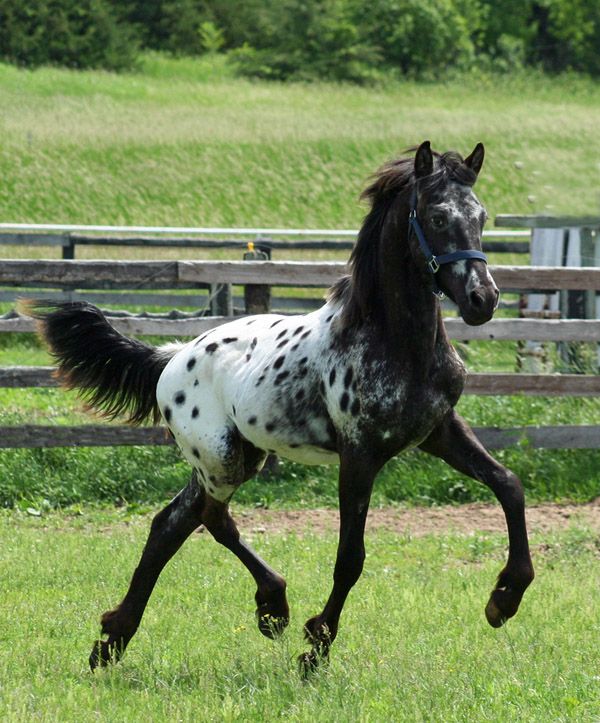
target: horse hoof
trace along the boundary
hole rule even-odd
[[[297,659],[298,663],[299,673],[302,679],[306,680],[317,671],[323,659],[313,651],[300,654]]]
[[[491,597],[486,606],[485,611],[485,615],[488,622],[492,627],[497,628],[501,627],[505,623],[507,618],[503,614],[497,606],[493,599]]]
[[[89,658],[89,665],[92,672],[94,672],[97,667],[105,667],[112,661],[110,649],[108,642],[100,640],[96,640]]]
[[[119,646],[117,643],[109,639],[108,641],[96,640],[88,660],[90,668],[92,672],[99,667],[106,667],[110,664],[118,663],[124,651],[124,645]]]
[[[256,612],[257,622],[259,630],[264,636],[270,639],[276,639],[282,635],[289,622],[289,617],[273,615],[269,612],[263,612],[262,609],[267,605],[261,605]]]

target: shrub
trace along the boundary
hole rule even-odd
[[[110,4],[104,0],[34,0],[24,3],[20,0],[0,0],[0,57],[11,62],[32,67],[44,64],[55,64],[78,68],[104,68],[112,70],[119,70],[130,67],[134,64],[137,48],[131,27],[119,19]]]

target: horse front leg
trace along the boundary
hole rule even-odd
[[[508,529],[509,549],[507,564],[500,573],[485,610],[486,618],[491,626],[500,627],[506,620],[515,615],[525,591],[534,578],[534,572],[530,556],[526,525],[523,487],[518,477],[495,460],[485,449],[465,421],[453,409],[420,447],[425,451],[441,458],[457,470],[484,483],[493,491],[503,508]]]
[[[370,464],[365,459],[351,453],[341,454],[339,486],[340,527],[338,548],[333,577],[333,588],[322,612],[308,620],[304,627],[306,639],[311,643],[311,650],[300,655],[298,661],[302,675],[306,675],[316,669],[321,661],[328,658],[330,647],[337,635],[340,616],[348,594],[361,575],[365,558],[364,531],[374,479],[380,465]]]
[[[138,627],[149,598],[163,568],[193,531],[200,525],[205,499],[205,492],[198,484],[194,473],[190,482],[163,510],[154,517],[149,535],[139,563],[134,573],[128,590],[122,602],[115,609],[105,612],[101,619],[101,630],[106,639],[95,641],[88,663],[93,672],[96,668],[119,660]]]

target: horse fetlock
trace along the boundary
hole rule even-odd
[[[123,612],[120,608],[105,612],[101,618],[101,631],[103,635],[108,635],[116,639],[126,639],[128,642],[135,633],[137,629],[137,621],[130,616]]]

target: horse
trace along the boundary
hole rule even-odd
[[[86,302],[33,302],[24,310],[38,320],[39,329],[57,363],[57,373],[65,386],[78,389],[90,405],[110,418],[125,414],[131,424],[162,418],[193,471],[190,481],[152,521],[149,535],[124,599],[101,617],[101,638],[95,641],[89,660],[92,670],[120,659],[134,635],[161,570],[193,531],[202,525],[243,563],[256,582],[256,616],[260,633],[274,639],[290,622],[285,579],[254,552],[240,535],[227,506],[236,489],[260,470],[268,453],[308,464],[339,464],[339,539],[331,592],[321,612],[305,622],[304,631],[310,649],[299,657],[300,668],[307,675],[328,658],[347,596],[361,575],[365,558],[364,531],[374,479],[385,462],[405,449],[418,448],[490,487],[504,510],[508,532],[508,557],[484,609],[488,624],[497,628],[514,615],[534,575],[528,544],[523,487],[517,476],[492,458],[454,408],[464,387],[466,372],[445,331],[439,299],[445,294],[454,302],[467,325],[480,325],[492,318],[500,296],[480,246],[486,211],[472,189],[485,159],[481,142],[464,160],[457,152],[437,153],[427,140],[407,156],[381,166],[362,195],[370,205],[350,257],[349,272],[332,287],[322,308],[305,315],[287,316],[271,314],[243,317],[212,329],[193,341],[154,347],[122,335],[110,325],[100,310]]]

